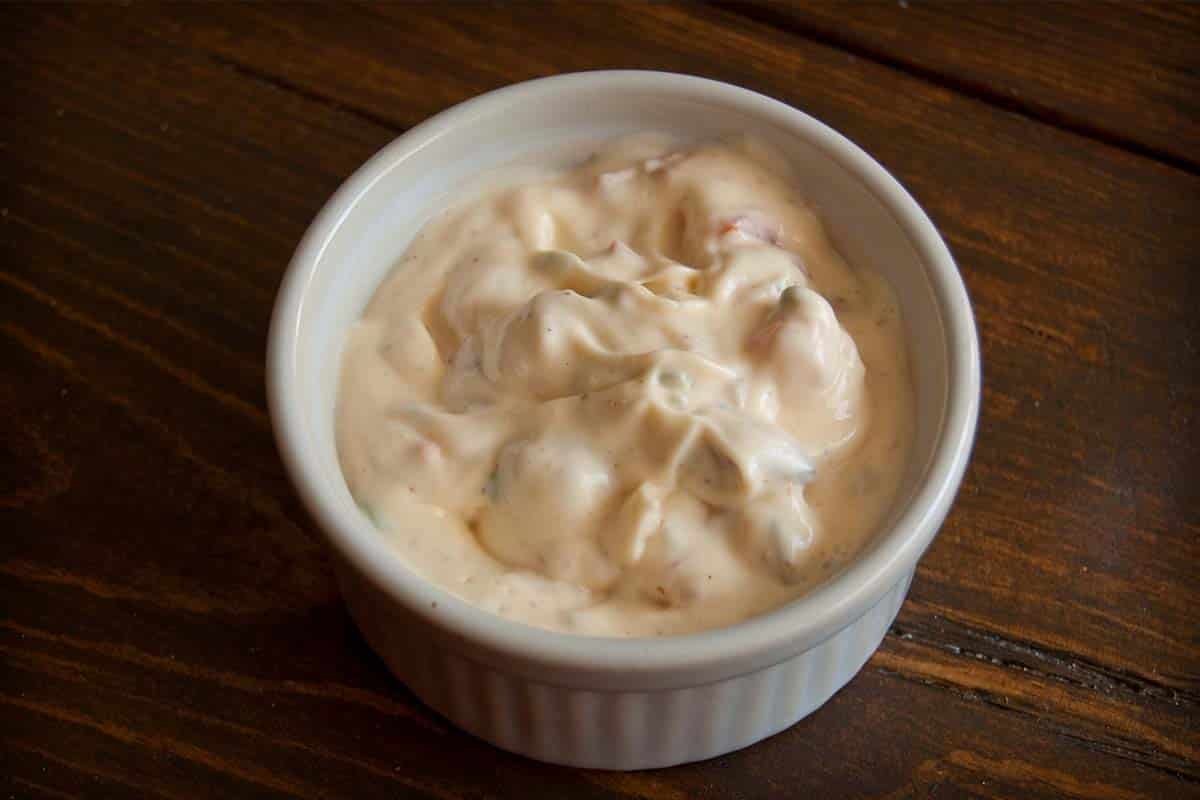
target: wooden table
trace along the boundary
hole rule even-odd
[[[929,6],[912,2],[869,6],[373,6],[3,7],[0,145],[0,618],[3,797],[757,798],[762,797],[1200,797],[1200,14],[1195,6]],[[502,753],[461,733],[417,703],[362,642],[341,607],[321,539],[293,496],[274,449],[263,398],[263,347],[274,291],[300,234],[342,178],[401,131],[453,103],[507,83],[557,72],[615,66],[665,69],[716,77],[766,92],[826,120],[872,152],[910,188],[945,233],[974,299],[984,351],[985,392],[978,441],[964,488],[884,646],[845,691],[801,724],[751,749],[699,765],[619,775],[546,766]]]

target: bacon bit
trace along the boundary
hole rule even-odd
[[[638,257],[638,253],[621,240],[614,239],[606,249],[605,253],[612,256],[631,257]]]
[[[734,217],[720,220],[718,229],[720,237],[735,233],[746,237],[778,246],[782,231],[779,224],[771,220],[765,219],[757,215],[739,215]]]

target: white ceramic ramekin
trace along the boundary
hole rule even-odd
[[[280,452],[296,488],[333,549],[340,586],[355,621],[389,666],[421,699],[463,728],[505,749],[556,763],[615,769],[658,767],[707,758],[741,748],[783,729],[817,708],[858,671],[878,645],[906,595],[917,561],[933,539],[959,486],[973,439],[981,391],[978,347],[970,304],[953,259],[925,213],[882,167],[844,137],[796,109],[747,90],[694,77],[649,72],[614,71],[567,75],[528,82],[486,94],[437,115],[386,146],[339,189],[304,235],[282,284],[270,330],[267,391]],[[918,412],[913,462],[890,520],[871,546],[823,588],[771,613],[724,629],[656,640],[621,640],[573,636],[520,625],[479,610],[411,572],[355,506],[339,469],[332,429],[341,337],[423,223],[479,172],[541,153],[562,153],[583,143],[648,129],[700,138],[747,132],[769,141],[793,162],[800,192],[813,201],[843,256],[856,268],[880,271],[897,291],[908,330]]]

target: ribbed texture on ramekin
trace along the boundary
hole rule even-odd
[[[344,583],[348,606],[370,642],[420,699],[462,728],[501,748],[543,761],[582,767],[625,770],[661,767],[705,759],[740,749],[780,731],[816,710],[855,675],[878,646],[904,600],[912,577],[911,572],[861,617],[819,645],[772,666],[709,684],[684,688],[634,692],[582,690],[541,683],[477,661],[423,638],[384,627],[366,598]]]

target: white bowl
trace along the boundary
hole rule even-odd
[[[300,496],[331,544],[339,582],[350,612],[373,647],[419,698],[466,730],[508,750],[550,762],[613,769],[657,767],[704,759],[746,746],[790,726],[817,708],[857,672],[877,647],[905,597],[915,566],[939,529],[961,481],[974,435],[980,392],[979,353],[971,308],[955,263],[931,222],[910,196],[881,166],[840,134],[794,108],[742,88],[688,76],[649,72],[612,71],[565,75],[519,84],[483,95],[445,111],[396,139],[357,171],[324,207],[299,245],[280,289],[270,331],[267,384],[272,418],[282,457]],[[907,327],[918,414],[912,462],[887,525],[848,567],[819,589],[777,610],[724,629],[653,640],[591,638],[527,627],[476,608],[410,571],[355,505],[338,466],[333,426],[339,355],[343,336],[421,225],[476,174],[540,153],[560,153],[580,143],[647,129],[700,138],[747,132],[774,145],[795,164],[801,193],[813,201],[839,250],[852,266],[883,273],[898,295]]]

